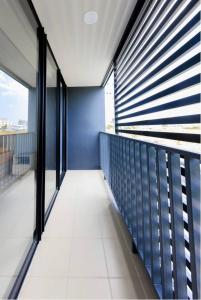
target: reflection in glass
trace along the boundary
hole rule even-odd
[[[36,93],[37,57],[38,50],[37,37],[37,27],[32,18],[28,7],[26,1],[8,1],[2,0],[0,11],[0,117],[0,298],[7,297],[14,281],[19,271],[32,243],[35,226],[35,179],[37,139],[36,131]]]
[[[47,51],[47,70],[46,83],[47,87],[46,94],[46,159],[45,182],[45,210],[47,210],[49,204],[53,196],[56,189],[56,117],[57,83],[57,68],[53,58],[48,48]]]
[[[64,95],[63,86],[61,82],[60,84],[60,176],[62,173],[63,169],[62,165],[63,161],[63,103]]]

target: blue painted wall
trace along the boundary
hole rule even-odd
[[[68,169],[80,170],[85,169],[100,169],[99,152],[99,132],[104,131],[105,127],[105,118],[104,95],[104,88],[100,87],[76,87],[74,88],[68,88],[68,138],[67,142],[68,148],[67,152],[68,154]]]
[[[46,155],[46,170],[56,170],[56,102],[57,98],[56,92],[57,94],[56,88],[52,88],[48,87],[47,89],[46,104]]]

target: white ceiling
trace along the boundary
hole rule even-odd
[[[137,0],[32,0],[41,22],[45,29],[47,36],[64,78],[68,86],[97,86],[101,85],[104,76],[116,50]],[[85,11],[96,11],[98,15],[98,22],[93,25],[88,25],[84,23],[83,18]]]

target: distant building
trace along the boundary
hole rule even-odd
[[[21,127],[27,128],[28,122],[25,120],[19,120],[18,123],[18,125],[23,126]]]
[[[0,128],[6,128],[10,125],[10,121],[6,118],[0,118]]]
[[[28,122],[25,120],[18,120],[15,124],[11,121],[5,118],[0,118],[0,128],[1,130],[10,131],[22,131],[27,130]]]

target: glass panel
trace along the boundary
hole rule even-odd
[[[11,1],[1,0],[0,19],[0,125],[0,298],[6,298],[19,271],[31,245],[33,240],[33,234],[35,227],[35,205],[36,201],[35,184],[37,127],[36,110],[37,105],[36,94],[36,80],[38,59],[37,58],[38,51],[37,30],[37,26],[26,1]]]
[[[47,50],[47,77],[46,104],[46,159],[45,182],[45,210],[47,209],[50,202],[56,189],[56,111],[57,89],[57,67],[51,54],[48,48]]]
[[[62,163],[63,161],[63,99],[64,95],[63,90],[63,85],[64,84],[60,83],[60,174],[62,173],[63,169]]]

